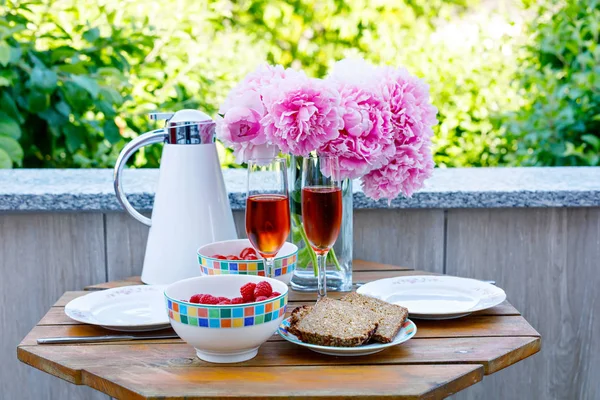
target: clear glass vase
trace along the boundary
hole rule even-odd
[[[317,291],[317,280],[316,257],[314,252],[306,242],[302,224],[301,195],[302,162],[304,158],[292,156],[290,162],[290,176],[289,174],[292,227],[291,240],[299,249],[297,262],[291,282],[291,289],[301,291]],[[333,248],[329,253],[327,259],[327,291],[352,291],[352,251],[353,229],[353,205],[352,180],[345,180],[342,184],[342,194],[343,210],[342,223],[339,236]]]

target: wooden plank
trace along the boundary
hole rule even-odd
[[[102,214],[77,214],[21,213],[21,214],[0,214],[0,271],[4,271],[4,279],[0,280],[0,295],[3,305],[0,310],[0,357],[3,361],[0,365],[0,385],[2,389],[2,398],[11,399],[55,398],[84,399],[106,399],[106,397],[87,388],[76,388],[24,365],[15,358],[15,347],[44,314],[56,299],[67,290],[77,289],[89,284],[103,281],[105,277],[103,218]]]
[[[65,307],[71,300],[89,293],[90,292],[84,291],[68,291],[58,298],[58,299],[53,305],[53,307]]]
[[[64,307],[52,307],[40,321],[37,325],[77,325],[81,323],[71,319],[64,313]],[[497,316],[504,315],[508,316],[513,315],[520,315],[518,311],[511,305],[507,302],[505,302],[500,305],[487,310],[483,310],[473,314],[474,315],[483,316],[487,315],[490,316],[495,315]],[[309,301],[290,301],[288,304],[288,313],[296,307],[302,305],[310,305],[315,302]],[[81,293],[86,294],[89,292],[78,292]]]
[[[93,346],[19,346],[18,357],[24,362],[74,383],[88,385],[115,397],[139,398],[191,398],[236,397],[242,394],[231,391],[231,387],[242,387],[246,396],[264,398],[271,397],[280,398],[284,396],[308,398],[327,397],[328,395],[376,398],[385,394],[379,392],[378,386],[393,383],[403,383],[384,395],[402,398],[420,398],[425,395],[436,395],[428,398],[442,398],[480,380],[484,369],[477,364],[467,368],[463,365],[414,365],[410,367],[396,365],[363,367],[355,365],[344,366],[324,364],[317,366],[277,366],[265,368],[264,362],[269,362],[270,355],[279,354],[282,347],[307,351],[291,344],[282,342],[265,344],[255,360],[239,364],[217,365],[203,362],[196,358],[192,347],[185,345],[162,344],[121,346],[117,345]],[[320,376],[327,373],[329,390],[314,393],[305,386],[307,382],[317,386]],[[338,371],[351,371],[367,378],[359,385],[347,386],[348,377]],[[461,370],[440,380],[436,372]],[[243,366],[243,373],[228,373],[226,368],[235,368]],[[478,371],[465,382],[463,376],[465,371]],[[151,382],[138,376],[144,369],[144,376],[154,376]],[[328,357],[329,360],[338,360],[352,363],[347,358]],[[287,385],[273,386],[273,381],[286,381]],[[404,374],[389,376],[390,372],[400,369]],[[197,376],[210,376],[208,381],[198,381]],[[123,365],[127,365],[127,373],[123,374]],[[304,387],[298,386],[292,382],[301,382]],[[302,359],[312,360],[313,354]],[[254,367],[258,361],[261,367]],[[317,356],[316,360],[326,359]],[[348,391],[341,391],[343,387]]]
[[[534,337],[502,337],[494,338],[414,339],[399,346],[392,347],[374,355],[359,357],[333,357],[315,353],[303,347],[284,341],[269,341],[262,345],[256,358],[243,363],[222,365],[217,367],[228,368],[258,366],[268,367],[289,366],[348,365],[445,364],[482,364],[486,374],[494,373],[523,359],[539,351],[541,339]],[[173,360],[189,360],[185,363],[191,368],[216,366],[196,358],[194,349],[182,341],[164,341],[151,340],[142,342],[123,341],[123,342],[70,345],[25,345],[20,348],[25,353],[21,356],[30,364],[42,370],[55,368],[59,365],[63,367],[62,372],[69,374],[69,379],[76,380],[78,372],[90,365],[115,366],[128,366],[132,364],[151,365],[166,368],[179,363]]]
[[[415,268],[412,268],[375,262],[362,260],[358,259],[353,259],[353,273],[357,272],[368,271],[400,271],[411,270]]]
[[[399,276],[414,275],[426,275],[431,274],[431,272],[423,271],[416,271],[403,267],[398,267],[394,270],[383,270],[369,269],[362,271],[353,272],[353,282],[363,284],[374,280],[390,278]],[[141,280],[139,276],[133,276],[125,279],[107,282],[87,286],[84,290],[101,290],[137,284],[142,284]]]
[[[439,273],[443,273],[444,255],[444,210],[402,210],[396,209],[380,210],[354,210],[354,239],[353,254],[354,258],[404,266],[415,269]]]
[[[134,275],[141,275],[149,229],[147,226],[133,219],[130,215],[123,212],[105,213],[106,223],[106,262],[109,281],[119,280]]]
[[[542,398],[546,399],[593,398],[600,396],[600,372],[593,366],[600,365],[600,345],[595,337],[600,328],[600,319],[595,311],[600,303],[600,275],[598,271],[600,256],[600,208],[575,209],[450,210],[448,214],[447,259],[447,273],[480,279],[494,279],[524,316],[542,335],[545,348],[538,356],[517,365],[458,396],[457,399],[483,399],[494,393],[500,398]]]

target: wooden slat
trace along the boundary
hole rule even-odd
[[[23,365],[15,357],[15,346],[39,320],[58,297],[67,290],[74,290],[105,279],[103,214],[28,213],[10,214],[0,214],[0,269],[3,277],[0,281],[0,298],[2,302],[0,309],[0,362],[0,399],[75,399],[106,400],[106,396],[86,388],[78,388]]]
[[[444,258],[444,210],[402,210],[398,209],[378,210],[363,210],[354,210],[354,229],[353,258],[405,266],[415,269],[443,273]]]
[[[37,325],[77,325],[81,323],[71,319],[64,313],[64,307],[53,306],[40,321]],[[507,302],[503,303],[490,309],[478,311],[472,315],[474,316],[517,316],[521,314],[511,305]],[[296,307],[302,305],[309,305],[314,303],[311,301],[290,301],[288,305],[288,313]],[[77,292],[83,295],[90,292]],[[63,302],[60,299],[57,304]]]
[[[442,321],[435,321],[415,320],[418,329],[416,337],[428,338],[453,337],[477,337],[510,336],[539,336],[539,334],[522,316],[469,316],[465,318]]]
[[[600,208],[563,209],[551,208],[479,210],[449,210],[448,215],[447,258],[447,273],[480,279],[494,279],[506,292],[511,301],[544,338],[544,352],[507,370],[497,377],[493,376],[456,399],[481,399],[495,392],[499,398],[548,399],[571,399],[600,398],[600,371],[592,366],[600,365],[600,340],[596,340],[600,325],[597,311],[600,306]]]
[[[409,268],[411,267],[393,265],[389,264],[379,263],[369,261],[354,259],[353,262],[353,273],[367,271],[397,271],[412,270],[415,268]]]
[[[262,345],[256,358],[240,364],[226,364],[218,367],[238,367],[261,366],[266,367],[289,366],[411,364],[482,364],[486,374],[494,373],[539,351],[541,339],[534,337],[503,337],[496,338],[413,339],[401,345],[392,347],[374,355],[358,357],[335,357],[318,354],[300,346],[284,341],[269,341]],[[48,365],[55,363],[70,369],[71,379],[76,380],[78,371],[90,365],[115,366],[137,364],[141,363],[166,368],[179,362],[175,361],[186,359],[186,363],[190,368],[216,366],[205,362],[195,357],[194,349],[182,341],[136,341],[126,341],[108,344],[50,345],[21,345],[21,350],[26,353],[21,356],[37,368],[43,369],[54,368]]]
[[[149,228],[145,225],[132,218],[130,215],[123,212],[106,213],[106,246],[107,268],[107,276],[109,281],[121,280],[127,277],[141,274],[144,259]],[[148,213],[143,214],[149,217]]]
[[[280,354],[281,347],[287,347],[296,351],[297,346],[286,343],[267,343],[261,350],[262,355],[247,363],[223,365],[204,363],[196,358],[192,347],[185,345],[168,345],[162,344],[123,346],[114,345],[96,346],[26,346],[18,348],[18,358],[24,362],[76,384],[85,384],[116,397],[125,398],[211,398],[272,397],[278,398],[287,397],[315,398],[334,396],[373,397],[420,398],[426,394],[432,398],[442,398],[482,379],[483,367],[477,364],[468,368],[464,365],[413,365],[409,367],[397,365],[379,366],[339,365],[297,366],[253,367],[262,361],[269,362],[269,354]],[[359,384],[349,385],[356,377],[358,373],[363,380]],[[324,386],[320,377],[328,376]],[[205,380],[198,380],[198,376],[209,377]],[[232,372],[240,370],[235,365],[243,367],[242,372]],[[381,387],[388,386],[387,390],[381,391]],[[329,357],[333,361],[339,358]],[[140,380],[140,374],[146,377]]]

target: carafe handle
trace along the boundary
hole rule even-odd
[[[114,170],[113,182],[116,195],[119,202],[131,216],[140,222],[148,226],[151,226],[151,219],[144,216],[140,213],[131,205],[122,189],[121,178],[122,180],[122,171],[131,155],[140,148],[155,143],[163,143],[168,138],[165,129],[158,129],[141,135],[130,142],[123,148],[117,160]]]

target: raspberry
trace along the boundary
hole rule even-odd
[[[196,294],[192,296],[189,301],[190,303],[199,304],[201,303],[201,299],[203,295],[204,296],[203,294]]]
[[[272,294],[272,288],[270,284],[266,281],[260,281],[256,286],[254,292],[254,297],[257,298],[261,296],[263,296],[267,298]]]
[[[273,291],[271,296],[274,297],[280,296],[282,294],[276,291]]]
[[[231,300],[227,297],[218,297],[219,302],[228,301],[229,301]]]
[[[219,299],[209,294],[205,294],[207,295],[203,295],[201,299],[201,304],[210,304],[215,305],[219,303]]]
[[[255,296],[254,292],[257,285],[255,283],[249,282],[248,282],[240,288],[240,293],[245,302],[253,302]]]
[[[222,301],[221,301],[217,304],[220,305],[224,305],[233,303],[230,301],[232,300],[227,299]]]
[[[268,297],[264,296],[258,296],[257,298],[256,296],[255,302],[257,302],[264,301],[268,299]]]
[[[244,299],[241,297],[236,297],[231,300],[231,304],[241,304],[245,303]]]

